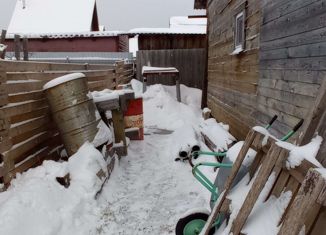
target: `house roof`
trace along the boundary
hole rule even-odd
[[[137,28],[130,30],[127,34],[131,35],[142,34],[202,34],[206,34],[207,20],[207,18],[189,18],[186,16],[179,16],[177,17],[171,17],[170,20],[170,28]]]
[[[195,0],[194,7],[194,9],[206,9],[207,1],[208,0]]]
[[[35,34],[57,33],[72,32],[83,32],[90,31],[92,27],[93,17],[96,5],[95,0],[17,0],[14,12],[11,19],[8,29],[8,33]]]

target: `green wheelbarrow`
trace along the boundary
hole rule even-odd
[[[210,204],[210,208],[212,209],[217,201],[219,197],[219,192],[224,188],[224,183],[229,175],[233,166],[233,162],[229,159],[226,152],[214,152],[196,151],[191,154],[191,158],[197,158],[203,155],[207,155],[211,156],[220,157],[220,162],[202,162],[195,165],[193,167],[192,172],[195,178],[211,193]],[[209,213],[205,212],[192,212],[185,215],[178,220],[175,231],[175,235],[198,235],[204,227],[209,216]],[[203,166],[208,167],[218,168],[219,170],[215,180],[215,182],[211,182],[199,168]],[[242,165],[233,183],[232,188],[249,172],[249,167]],[[286,141],[293,136],[296,132],[303,124],[304,120],[302,119],[295,127],[279,140]],[[214,234],[216,229],[221,225],[225,218],[225,215],[220,215],[213,224],[209,234]],[[277,118],[277,116],[274,116],[270,122],[265,128],[268,130],[270,128]],[[190,163],[193,165],[192,160],[190,159]]]

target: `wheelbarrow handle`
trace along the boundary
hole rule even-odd
[[[296,125],[293,129],[294,133],[295,132],[303,125],[304,121],[304,119],[301,119]]]
[[[278,116],[279,115],[274,115],[274,116],[269,123],[269,127],[270,126],[277,120]]]

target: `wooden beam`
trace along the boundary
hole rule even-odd
[[[5,40],[7,31],[6,30],[2,30],[0,40],[0,44],[5,44]],[[4,50],[4,51],[0,53],[0,59],[4,59],[5,58],[6,50]]]
[[[20,40],[20,36],[16,34],[14,36],[15,54],[16,60],[18,60],[19,62],[20,58],[20,53],[21,49]]]
[[[23,39],[23,59],[24,61],[28,61],[29,60],[28,49],[28,38],[25,36]]]
[[[291,206],[279,231],[278,235],[295,235],[299,234],[301,229],[305,223],[306,217],[313,205],[317,200],[320,194],[325,187],[326,181],[324,177],[315,169],[311,169],[305,179],[300,189]]]

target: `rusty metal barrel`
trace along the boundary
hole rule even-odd
[[[80,73],[75,73],[67,75],[52,80],[45,85],[44,88],[53,118],[58,128],[68,155],[72,155],[87,141],[92,142],[98,130],[97,127],[99,121],[96,120],[96,107],[92,99],[88,97],[88,91],[87,81],[84,74]]]

